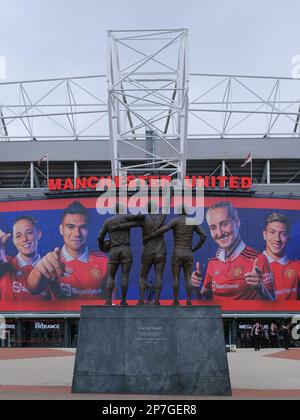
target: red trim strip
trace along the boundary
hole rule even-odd
[[[0,313],[13,312],[29,312],[33,311],[37,312],[63,312],[74,311],[79,313],[82,306],[97,306],[105,304],[103,300],[74,300],[72,301],[35,302],[25,302],[21,304],[10,303],[4,302],[0,304]],[[200,306],[221,305],[222,311],[227,311],[252,312],[257,311],[286,312],[290,311],[295,312],[300,312],[300,301],[273,302],[261,301],[247,301],[227,300],[224,302],[216,301],[208,301],[194,300],[193,303],[196,306]],[[172,300],[161,300],[161,304],[167,306],[172,304]],[[137,301],[135,300],[130,300],[127,302],[131,305],[136,305]],[[120,301],[117,300],[113,302],[118,306]],[[185,305],[186,301],[182,299],[181,304]]]
[[[13,212],[17,212],[45,210],[63,210],[74,201],[79,201],[87,208],[92,209],[96,208],[97,197],[86,198],[82,198],[72,197],[74,198],[62,199],[55,199],[55,198],[39,200],[32,200],[0,202],[0,213]],[[245,198],[241,197],[229,197],[205,197],[205,207],[209,207],[219,201],[226,200],[230,201],[236,208],[259,209],[300,210],[300,200],[267,198],[255,198],[249,197]]]

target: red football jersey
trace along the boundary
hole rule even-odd
[[[35,295],[31,294],[27,287],[27,280],[29,275],[33,268],[33,265],[26,265],[22,267],[19,263],[17,257],[7,257],[9,262],[11,266],[11,272],[8,272],[3,275],[0,280],[0,300],[6,302],[13,302],[36,301],[41,301],[48,300],[51,298],[49,290],[45,289],[41,294]]]
[[[203,287],[209,290],[212,294],[213,299],[220,300],[230,299],[231,300],[243,300],[266,299],[257,289],[250,286],[245,282],[244,275],[248,272],[252,272],[255,259],[257,258],[257,266],[263,273],[263,286],[270,295],[270,299],[272,299],[274,295],[273,281],[270,267],[267,258],[263,255],[249,247],[246,247],[237,257],[228,260],[224,262],[217,258],[213,258],[209,261]]]
[[[300,287],[300,261],[290,261],[286,264],[282,264],[276,261],[270,262],[270,264],[274,279],[275,291],[276,301],[294,300],[298,300],[298,290]]]
[[[104,298],[106,290],[105,290],[108,262],[107,256],[99,252],[90,252],[88,255],[88,261],[82,261],[77,259],[73,259],[70,261],[66,261],[62,256],[62,262],[69,268],[74,271],[70,274],[65,273],[64,277],[59,279],[60,292],[61,298],[70,299],[95,299]]]

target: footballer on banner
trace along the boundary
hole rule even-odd
[[[79,202],[73,202],[64,212],[59,230],[64,240],[64,245],[62,249],[58,248],[44,256],[36,265],[30,274],[28,280],[29,287],[33,293],[40,293],[46,284],[50,284],[57,298],[62,299],[100,299],[105,297],[105,290],[107,271],[107,257],[100,252],[93,252],[88,250],[87,243],[89,232],[89,215],[87,209]]]
[[[263,234],[266,243],[266,247],[264,254],[268,259],[273,274],[274,280],[275,293],[276,301],[296,300],[299,299],[300,281],[300,261],[289,260],[286,254],[286,247],[290,239],[291,233],[291,224],[287,216],[277,213],[272,213],[267,219]]]
[[[251,248],[244,243],[239,234],[240,220],[236,208],[228,201],[221,201],[216,203],[207,210],[206,217],[212,238],[219,247],[215,257],[210,259],[208,265],[204,280],[200,272],[200,264],[197,262],[197,269],[192,275],[192,285],[200,290],[200,297],[206,299],[212,299],[221,301],[226,300],[274,300],[274,290],[272,274],[267,258],[262,254]]]
[[[37,220],[29,216],[20,216],[13,225],[12,240],[19,253],[14,257],[6,256],[6,246],[11,234],[0,231],[0,300],[3,302],[16,302],[49,300],[51,297],[51,291],[46,285],[40,293],[32,294],[28,285],[28,277],[34,267],[40,262],[41,258],[38,252],[38,244],[42,236]]]

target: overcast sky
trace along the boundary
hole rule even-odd
[[[6,57],[6,81],[82,75],[102,74],[106,72],[106,29],[152,29],[188,27],[190,31],[190,44],[189,51],[191,72],[291,76],[292,57],[300,54],[300,0],[250,0],[74,0],[0,0],[0,54]]]

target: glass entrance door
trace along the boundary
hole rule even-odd
[[[48,320],[23,320],[22,325],[22,347],[64,347],[64,320]]]

